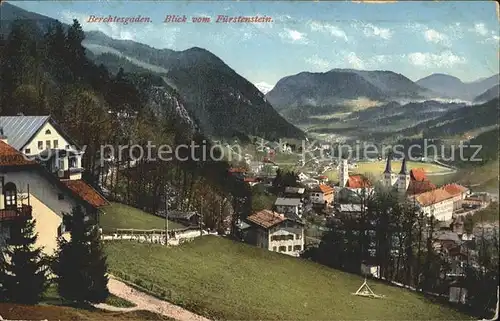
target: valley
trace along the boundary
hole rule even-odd
[[[498,20],[482,2],[390,3],[385,11],[367,3],[306,2],[290,5],[286,3],[214,2],[66,3],[0,2],[0,320],[180,320],[493,320],[498,318],[499,232],[499,80],[496,42]]]

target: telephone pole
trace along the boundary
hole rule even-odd
[[[200,216],[198,220],[199,220],[200,236],[203,236],[202,223],[203,213],[202,215],[203,211],[203,208],[204,202],[202,197],[201,201]]]
[[[169,192],[168,186],[165,186],[165,223],[164,227],[165,231],[165,244],[168,245],[168,199],[169,195],[168,190]]]

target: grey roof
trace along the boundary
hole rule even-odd
[[[169,211],[168,214],[168,218],[177,219],[191,219],[194,215],[199,216],[199,214],[195,212],[191,212],[175,211]]]
[[[301,204],[301,199],[297,198],[277,198],[275,204],[277,206],[297,206]]]
[[[361,205],[359,204],[340,204],[340,211],[343,212],[361,212]]]
[[[292,193],[303,194],[305,192],[305,188],[295,187],[286,187],[285,189],[285,193]]]
[[[50,118],[50,116],[2,116],[0,119],[0,127],[3,127],[4,133],[8,140],[9,145],[13,147],[18,150],[22,149],[29,141],[40,129]]]

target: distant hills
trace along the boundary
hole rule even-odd
[[[218,137],[229,137],[242,135],[255,135],[265,137],[269,139],[277,139],[282,137],[297,138],[305,137],[303,132],[282,118],[264,98],[264,94],[251,83],[238,74],[215,55],[203,48],[195,47],[182,51],[177,51],[166,49],[156,49],[134,41],[113,39],[100,32],[87,32],[84,44],[86,48],[94,54],[96,61],[100,61],[107,65],[113,65],[113,60],[109,55],[129,61],[128,68],[134,68],[139,67],[161,75],[167,83],[179,93],[185,102],[186,109],[199,122],[199,126],[205,134]],[[104,61],[102,55],[108,56]]]
[[[162,77],[164,81],[162,85],[167,92],[173,90],[178,94],[191,118],[196,120],[201,131],[208,136],[217,137],[231,137],[245,135],[257,135],[268,139],[289,138],[303,138],[305,133],[280,116],[266,100],[262,92],[223,62],[219,57],[204,49],[195,47],[182,51],[177,51],[166,49],[157,49],[134,41],[113,39],[101,32],[86,32],[83,44],[87,50],[88,57],[98,63],[102,63],[112,70],[122,68],[127,72],[148,72]],[[5,31],[9,30],[9,23],[18,18],[34,20],[42,32],[57,20],[23,10],[5,2],[2,6],[2,25]]]
[[[295,75],[282,78],[266,96],[269,102],[277,109],[291,108],[301,106],[312,106],[316,107],[325,106],[335,106],[344,104],[346,100],[355,100],[361,97],[376,101],[406,100],[417,99],[421,100],[433,96],[432,91],[421,87],[403,75],[388,71],[367,71],[348,69],[334,69],[324,73],[303,72]]]
[[[474,98],[473,102],[486,102],[495,98],[498,98],[500,95],[500,87],[498,84],[487,90],[478,96]]]
[[[422,135],[426,138],[439,138],[443,137],[461,135],[494,126],[498,126],[499,112],[499,98],[496,98],[481,105],[469,105],[452,110],[438,117],[418,124],[418,125],[407,128],[399,132],[405,136]]]
[[[459,78],[445,74],[433,74],[417,81],[416,83],[420,86],[438,93],[444,97],[460,99],[469,101],[473,101],[478,95],[480,95],[494,86],[498,86],[500,78],[499,74],[472,82],[462,82]]]

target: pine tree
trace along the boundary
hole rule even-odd
[[[37,239],[37,235],[34,231],[35,225],[35,220],[23,220],[17,222],[17,226],[20,230],[20,234],[11,239],[1,255],[0,268],[0,298],[4,301],[23,304],[37,304],[41,298],[48,285],[47,278],[47,272],[48,268],[46,259],[42,253],[42,249],[34,246]]]
[[[67,300],[81,305],[87,302],[96,303],[104,302],[109,294],[107,286],[108,280],[106,259],[99,236],[99,230],[92,220],[85,220],[85,215],[81,207],[75,207],[72,212],[71,234],[71,239],[68,241],[60,238],[58,252],[54,264],[54,271],[57,276],[58,291],[61,297]]]

